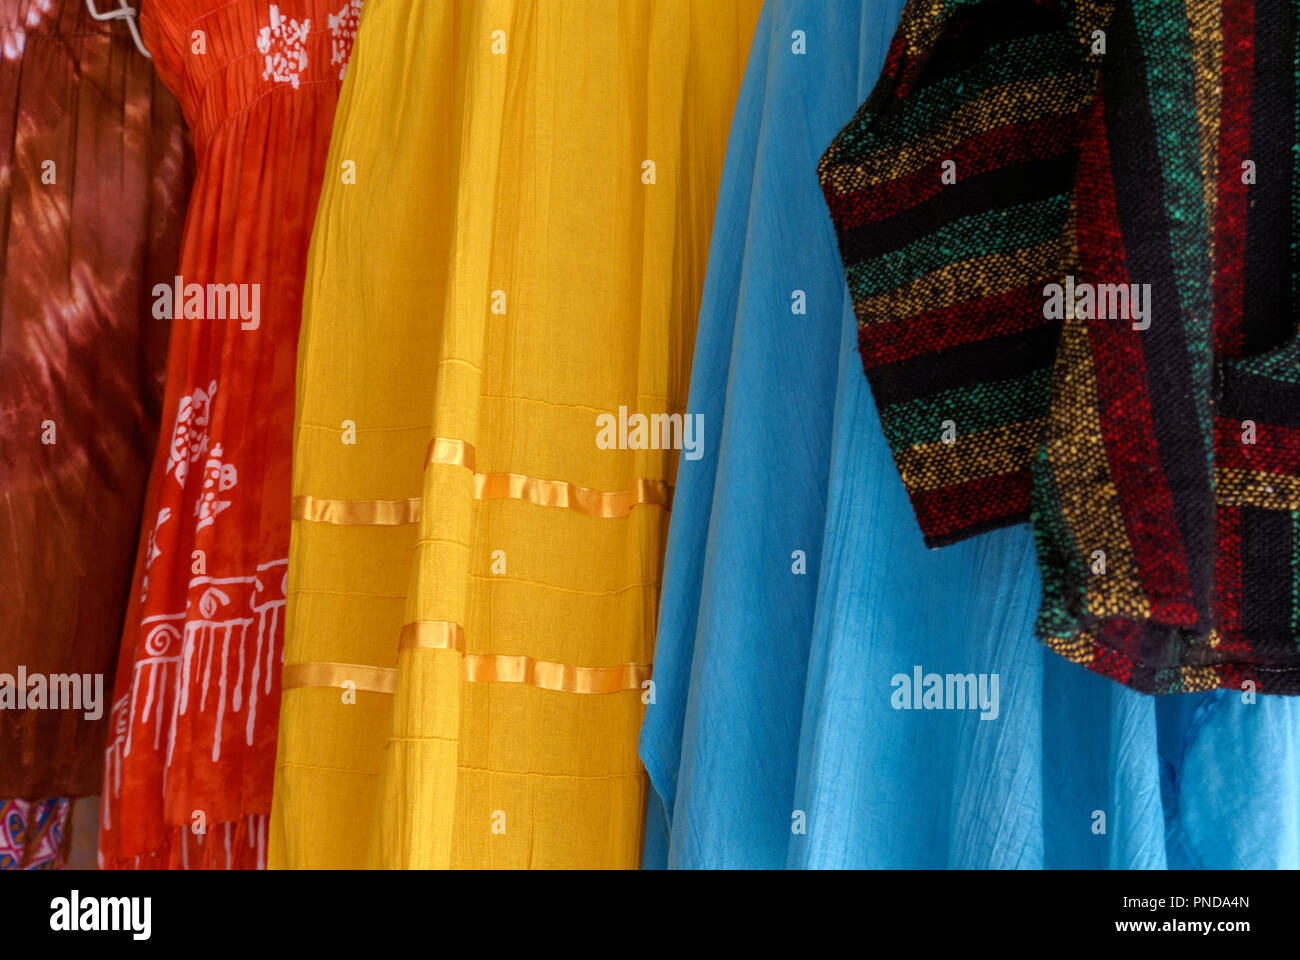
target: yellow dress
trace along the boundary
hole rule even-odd
[[[272,867],[636,867],[647,783],[635,746],[650,678],[661,565],[668,523],[680,430],[649,450],[634,415],[683,414],[710,233],[729,125],[761,0],[367,0],[341,95],[309,259],[299,357],[286,650],[270,850]],[[623,409],[632,429],[600,432]],[[721,425],[702,424],[705,444]]]

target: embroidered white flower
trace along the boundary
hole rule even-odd
[[[352,49],[354,40],[359,24],[363,0],[349,0],[338,13],[327,15],[328,26],[332,37],[331,54],[331,65],[339,65],[339,80],[343,79]]]
[[[264,57],[263,78],[278,83],[288,83],[295,89],[299,89],[299,77],[307,68],[308,58],[305,42],[310,29],[310,19],[299,21],[281,15],[277,5],[273,4],[269,8],[270,26],[260,28],[257,44],[258,50]]]

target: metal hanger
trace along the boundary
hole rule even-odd
[[[127,0],[118,0],[119,8],[101,13],[96,9],[95,0],[85,0],[86,7],[93,18],[99,21],[107,21],[119,19],[125,20],[134,43],[138,50],[147,58],[152,59],[151,55],[144,43],[136,21],[136,10],[127,5]]]

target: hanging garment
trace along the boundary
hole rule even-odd
[[[115,661],[149,455],[157,438],[168,330],[150,311],[151,286],[174,275],[192,166],[180,108],[122,27],[93,20],[80,0],[5,0],[0,6],[0,460],[0,678],[0,797],[83,796],[99,791]]]
[[[65,798],[40,801],[0,800],[0,870],[22,869],[43,870],[60,869],[64,860],[63,843],[71,802]]]
[[[152,468],[113,703],[113,736],[107,748],[99,858],[103,867],[251,867],[264,865],[276,735],[289,531],[288,511],[294,367],[306,255],[338,90],[360,6],[352,0],[287,0],[277,3],[202,1],[144,5],[140,23],[158,69],[181,102],[194,137],[197,171],[178,274],[171,288],[159,288],[154,308],[175,317],[168,361],[164,429]]]
[[[820,150],[875,85],[902,2],[787,0],[768,3],[755,37],[728,148],[700,318],[689,406],[720,428],[701,459],[681,461],[668,547],[654,673],[656,703],[647,707],[639,748],[654,788],[647,816],[645,866],[799,868],[1173,867],[1297,867],[1300,862],[1300,701],[1282,697],[1248,698],[1223,690],[1165,698],[1144,697],[1049,654],[1032,633],[1040,586],[1030,530],[1021,524],[936,550],[926,550],[862,374],[857,325],[814,169]],[[925,709],[924,677],[951,673],[998,689],[988,708]],[[900,695],[919,667],[924,681],[915,704]]]
[[[272,865],[298,867],[635,867],[640,851],[646,782],[635,748],[650,668],[662,553],[678,448],[708,441],[683,419],[691,349],[726,132],[759,4],[756,0],[592,2],[585,0],[471,0],[443,3],[373,0],[366,8],[339,110],[329,168],[355,163],[355,183],[329,182],[322,197],[308,272],[296,423],[289,621],[272,837]],[[634,418],[656,416],[660,443],[636,431]]]
[[[1166,693],[1225,687],[1291,694],[1300,692],[1300,346],[1295,306],[1296,12],[1293,0],[1108,3],[1007,1],[935,4],[918,0],[905,11],[880,85],[827,151],[819,168],[858,315],[862,356],[889,443],[928,544],[939,545],[1033,516],[1044,589],[1036,630],[1044,643],[1068,659],[1143,692]]]

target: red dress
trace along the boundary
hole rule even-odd
[[[155,286],[155,310],[173,315],[161,438],[151,471],[113,701],[101,812],[101,867],[264,867],[277,734],[290,516],[290,468],[297,342],[306,257],[340,83],[360,12],[359,0],[169,0],[143,3],[141,26],[159,72],[180,101],[195,142],[196,176],[184,231],[179,278],[167,289]]]
[[[100,791],[108,709],[148,468],[158,438],[168,326],[150,315],[149,298],[154,284],[175,275],[191,171],[181,110],[120,22],[94,21],[81,0],[0,0],[0,583],[0,674],[101,676],[100,709],[0,710],[0,809],[27,822],[7,798],[84,797]]]

